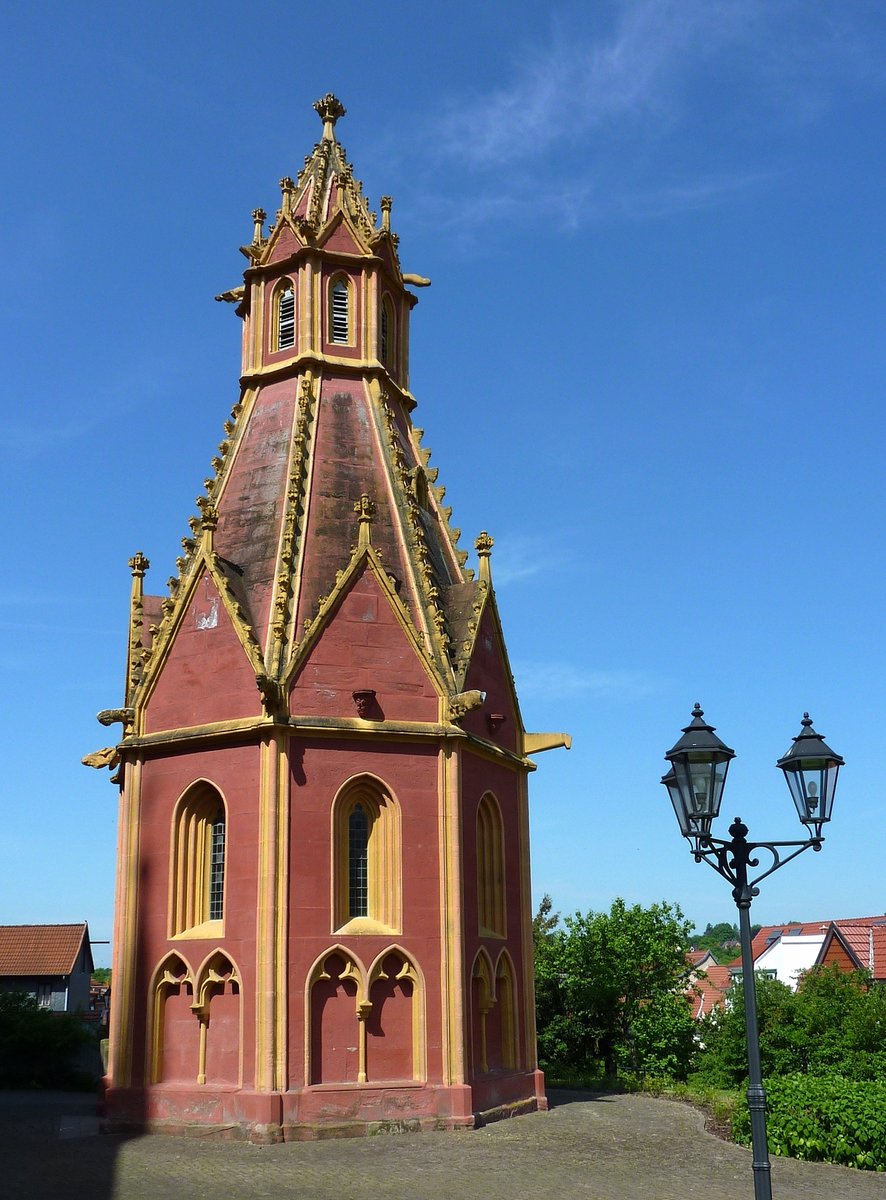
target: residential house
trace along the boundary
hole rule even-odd
[[[90,982],[93,963],[87,922],[76,924],[0,926],[0,992],[22,992],[35,998],[39,1004],[56,1012],[88,1012],[90,1007]]]

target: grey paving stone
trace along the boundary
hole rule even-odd
[[[367,1197],[395,1200],[510,1200],[529,1195],[619,1200],[739,1200],[753,1195],[750,1153],[705,1133],[700,1115],[687,1106],[643,1096],[594,1096],[584,1093],[552,1093],[552,1111],[503,1122],[472,1132],[392,1135],[265,1147],[200,1138],[142,1137],[127,1139],[91,1134],[89,1098],[58,1095],[37,1100],[0,1093],[0,1200],[37,1200],[63,1194],[67,1200],[159,1200],[173,1194],[196,1200],[265,1200],[363,1200]],[[774,1158],[772,1175],[774,1200],[886,1200],[886,1176]],[[80,1130],[79,1136],[64,1135],[64,1130]]]

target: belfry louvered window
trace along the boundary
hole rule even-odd
[[[388,363],[390,336],[390,324],[389,307],[387,301],[382,304],[381,317],[381,335],[380,339],[381,345],[381,359],[383,363]]]
[[[277,349],[291,348],[294,344],[295,338],[295,297],[292,285],[286,285],[279,295],[277,317]]]
[[[349,287],[344,279],[339,278],[332,286],[331,300],[332,316],[332,343],[347,344],[350,339]]]

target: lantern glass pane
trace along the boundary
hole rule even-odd
[[[682,835],[688,837],[691,832],[684,805],[683,805],[679,788],[675,780],[666,782],[668,792],[678,823]]]

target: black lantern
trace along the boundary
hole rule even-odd
[[[831,819],[838,772],[844,761],[842,757],[832,751],[812,727],[812,722],[807,711],[803,716],[801,732],[794,738],[790,749],[776,764],[784,773],[801,822],[808,826],[815,826],[818,836],[822,825]]]
[[[683,736],[665,756],[672,766],[672,770],[662,780],[669,792],[682,833],[687,837],[710,834],[712,820],[718,815],[729,762],[736,755],[714,734],[714,728],[703,720],[704,714],[697,702],[692,713],[692,722],[683,729]]]

